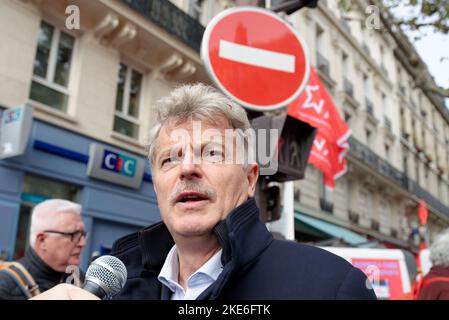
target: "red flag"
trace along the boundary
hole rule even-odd
[[[426,203],[424,200],[420,200],[418,212],[418,216],[420,220],[421,224],[421,225],[425,226],[427,223],[428,216],[428,212],[427,208]]]
[[[335,185],[335,180],[346,172],[346,161],[345,156],[349,150],[349,145],[348,140],[351,134],[351,131],[347,124],[343,121],[337,111],[333,102],[324,86],[321,82],[313,67],[311,67],[311,72],[308,84],[305,89],[298,98],[288,106],[288,114],[293,117],[305,122],[318,129],[309,158],[309,162],[323,172],[326,187],[333,189]]]

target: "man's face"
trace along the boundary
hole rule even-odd
[[[67,266],[72,265],[78,266],[80,262],[80,255],[82,250],[86,243],[86,237],[81,236],[77,242],[76,236],[72,236],[56,233],[47,232],[38,234],[37,243],[41,257],[46,263],[56,271],[62,272],[66,271]],[[77,231],[84,232],[84,226],[81,215],[72,213],[62,213],[57,216],[57,224],[50,230],[59,232],[70,233]]]
[[[258,174],[258,164],[252,164],[246,168],[241,164],[224,162],[224,157],[231,152],[225,138],[225,129],[231,129],[225,118],[218,118],[215,124],[208,124],[202,121],[200,130],[198,130],[198,121],[190,121],[179,124],[171,122],[163,126],[156,141],[156,150],[152,165],[153,169],[153,181],[162,218],[176,241],[181,237],[192,237],[210,234],[214,226],[222,220],[236,207],[246,201],[249,197],[253,196]],[[198,132],[209,134],[198,137]],[[184,133],[181,138],[179,133]]]

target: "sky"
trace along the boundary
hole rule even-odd
[[[432,32],[429,27],[426,30],[422,30],[420,34],[421,36],[419,40],[414,40],[414,36],[420,33],[415,32],[405,32],[415,47],[418,53],[427,65],[430,72],[434,78],[436,83],[440,86],[447,88],[449,87],[449,35],[445,35],[441,33]],[[417,9],[411,9],[405,5],[402,5],[392,10],[393,14],[398,17],[401,16],[413,16],[417,14]],[[445,98],[446,106],[449,110],[449,98]]]
[[[449,87],[449,35],[435,34],[429,34],[425,36],[420,40],[413,43],[415,47],[421,57],[427,64],[430,72],[434,77],[437,84],[444,87]],[[449,99],[446,99],[446,106],[449,110]],[[442,61],[440,60],[446,58]]]

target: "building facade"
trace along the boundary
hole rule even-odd
[[[347,121],[353,132],[348,159],[349,164],[347,174],[337,181],[337,185],[332,194],[327,194],[322,186],[322,178],[319,171],[312,169],[303,181],[298,182],[297,202],[299,210],[306,212],[316,212],[320,217],[329,219],[387,244],[407,248],[416,247],[418,238],[414,236],[419,225],[417,212],[418,200],[425,200],[429,209],[428,242],[449,223],[449,113],[442,100],[428,92],[424,92],[415,86],[414,81],[404,65],[403,53],[395,40],[386,30],[385,26],[370,29],[367,21],[368,15],[366,10],[368,2],[359,1],[353,10],[346,12],[339,9],[336,1],[320,1],[318,8],[303,10],[291,18],[304,35],[312,53],[312,58],[342,117]]]
[[[308,166],[305,179],[295,182],[295,205],[297,214],[318,219],[359,233],[386,246],[415,249],[419,242],[418,200],[426,201],[429,212],[428,228],[424,236],[429,243],[437,233],[449,226],[449,112],[442,98],[416,87],[406,59],[407,54],[394,37],[389,34],[384,24],[376,25],[376,8],[370,7],[373,2],[360,0],[351,1],[351,10],[341,10],[337,0],[319,0],[317,8],[304,8],[286,18],[299,30],[308,45],[312,63],[318,71],[320,78],[327,88],[340,114],[352,129],[347,174],[337,180],[336,188],[331,192],[325,189],[321,172],[312,166]],[[221,9],[237,5],[260,4],[261,0],[219,1],[179,0],[172,1],[205,24]],[[297,232],[297,240],[320,240],[333,236],[313,229],[311,233]]]

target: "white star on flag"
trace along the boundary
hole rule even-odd
[[[306,101],[304,103],[302,107],[303,109],[312,108],[320,115],[324,106],[324,100],[320,99],[317,104],[313,99],[313,95],[312,91],[318,91],[319,89],[319,85],[314,85],[316,86],[306,86],[305,90],[307,95]],[[327,113],[323,116],[327,119],[329,115]]]

